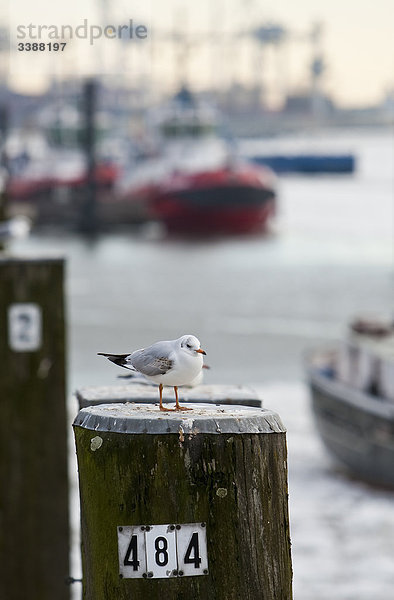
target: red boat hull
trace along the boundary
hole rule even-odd
[[[210,233],[214,232],[223,233],[242,233],[263,231],[266,227],[275,210],[275,203],[273,194],[268,193],[264,190],[238,187],[230,189],[218,188],[208,190],[204,189],[198,190],[188,190],[168,195],[158,195],[153,202],[154,208],[153,212],[156,218],[164,223],[169,231],[178,232],[185,231],[199,233]],[[210,198],[219,197],[226,196],[226,203],[217,202],[209,203]],[[259,201],[250,202],[251,195]]]
[[[247,166],[241,171],[222,170],[209,173],[187,176],[174,176],[172,180],[159,188],[151,201],[151,212],[153,217],[164,223],[168,230],[172,232],[215,233],[243,233],[264,231],[275,212],[275,195],[270,173]],[[266,175],[266,182],[262,176]]]

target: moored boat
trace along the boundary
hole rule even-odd
[[[233,144],[218,133],[218,116],[211,104],[198,101],[187,89],[183,89],[167,104],[147,111],[142,118],[140,135],[106,139],[95,152],[94,168],[84,149],[75,145],[78,135],[65,136],[71,140],[69,146],[59,147],[51,145],[44,135],[30,142],[15,134],[17,141],[9,158],[10,176],[7,189],[11,213],[22,212],[40,223],[81,224],[85,222],[85,209],[88,204],[98,226],[138,224],[153,220],[164,224],[169,232],[206,234],[247,233],[265,230],[275,212],[276,194],[276,177],[270,168],[238,157]]]
[[[313,353],[308,362],[308,378],[311,391],[312,410],[318,430],[326,447],[352,474],[371,483],[394,488],[394,330],[392,325],[362,320],[359,320],[353,324],[349,338],[337,348]]]
[[[79,221],[81,208],[88,183],[88,171],[85,157],[80,150],[56,149],[47,147],[43,156],[37,157],[30,156],[26,158],[22,168],[11,170],[7,185],[7,194],[10,214],[26,214],[37,223],[56,223],[71,224]],[[97,192],[98,211],[113,213],[112,209],[106,211],[109,193],[119,175],[119,169],[117,165],[109,161],[99,160],[94,171],[94,181]]]
[[[250,157],[253,162],[269,166],[277,173],[325,174],[350,174],[354,173],[356,166],[355,156],[349,153],[325,154],[320,153],[312,154],[301,153],[299,154],[287,154],[259,155]]]
[[[245,233],[261,231],[266,228],[275,211],[276,191],[276,177],[269,167],[257,165],[237,157],[232,145],[217,133],[217,116],[211,106],[198,103],[188,91],[183,89],[168,106],[162,108],[155,117],[154,128],[158,135],[158,154],[135,164],[117,186],[119,196],[133,204],[146,209],[146,218],[161,222],[169,232],[208,234]]]
[[[213,233],[251,233],[265,230],[271,218],[275,213],[275,188],[272,173],[266,169],[239,162],[223,166],[211,171],[199,171],[191,174],[175,173],[165,179],[157,189],[150,202],[152,216],[164,223],[170,232]]]

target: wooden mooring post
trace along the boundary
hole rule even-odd
[[[90,406],[101,404],[130,402],[148,404],[159,404],[157,385],[136,382],[132,380],[130,384],[114,386],[91,386],[77,390],[76,395],[80,409]],[[253,388],[233,385],[207,385],[203,384],[192,388],[184,387],[180,391],[182,402],[188,404],[188,402],[213,404],[238,405],[262,408],[262,400]],[[163,397],[164,404],[169,408],[174,407],[174,394],[172,388],[164,388]]]
[[[80,228],[84,233],[93,234],[97,231],[98,224],[97,203],[96,161],[95,149],[96,145],[96,133],[95,120],[97,104],[97,92],[98,88],[97,81],[90,79],[85,84],[83,89],[84,105],[84,131],[83,148],[86,161],[87,175],[83,201],[81,206],[80,223]]]
[[[83,600],[187,600],[191,598],[198,600],[290,600],[292,596],[292,575],[288,513],[286,433],[280,419],[273,411],[255,407],[190,403],[188,411],[162,413],[155,404],[112,403],[89,406],[80,410],[74,422],[80,485],[82,538]]]
[[[67,468],[67,428],[65,398],[65,344],[63,279],[64,259],[40,259],[0,257],[0,268],[0,501],[0,598],[6,600],[68,600],[70,587],[65,584],[69,571],[68,473]]]

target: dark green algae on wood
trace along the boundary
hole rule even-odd
[[[83,576],[83,600],[166,599],[171,600],[196,599],[257,600],[290,600],[292,596],[292,578],[287,498],[286,437],[284,431],[241,433],[207,433],[199,431],[197,427],[181,427],[190,415],[161,433],[123,433],[86,428],[78,417],[74,424],[80,480]],[[116,527],[142,524],[199,523],[206,522],[209,575],[155,579],[120,579]]]

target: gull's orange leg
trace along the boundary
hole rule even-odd
[[[175,397],[176,401],[176,406],[175,410],[177,411],[184,410],[193,410],[189,407],[183,407],[179,405],[178,392],[178,387],[176,386],[174,386]]]
[[[162,411],[167,410],[163,407],[162,402],[163,386],[160,382],[159,386],[159,390],[160,404],[160,410]]]
[[[162,403],[163,385],[164,384],[159,384],[160,405],[160,407],[159,405],[160,411],[166,411],[164,412],[173,411],[176,409],[173,409],[165,408]]]

